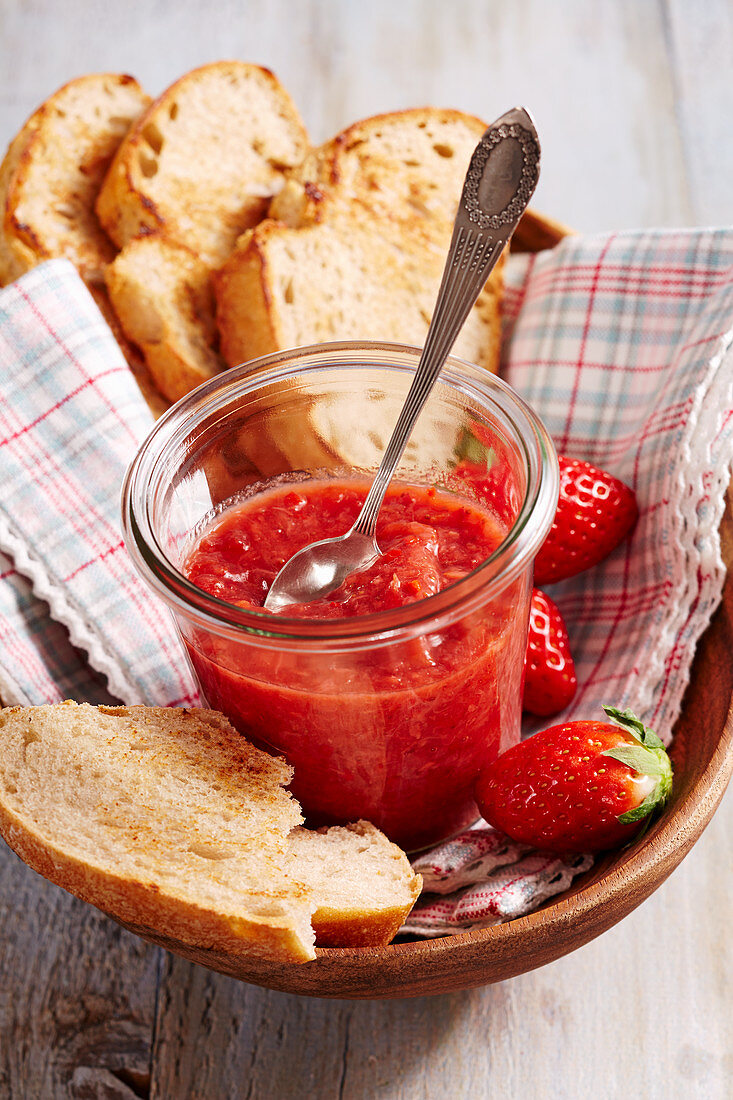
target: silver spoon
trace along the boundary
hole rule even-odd
[[[350,574],[367,568],[382,555],[374,535],[383,498],[415,424],[463,324],[535,190],[539,173],[540,145],[532,120],[525,108],[514,108],[496,120],[487,130],[473,153],[464,185],[435,309],[416,372],[396,425],[358,518],[345,535],[314,542],[294,554],[278,572],[263,604],[268,611],[279,611],[292,604],[303,604],[325,596],[340,586]]]

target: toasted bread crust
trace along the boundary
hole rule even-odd
[[[212,277],[216,300],[217,322],[220,334],[220,352],[226,364],[231,367],[270,353],[282,347],[282,334],[273,305],[265,241],[273,223],[269,223],[258,233],[251,231],[241,236],[229,259]],[[241,324],[231,323],[229,319],[236,316],[242,319]]]
[[[0,247],[0,278],[7,283],[46,259],[61,255],[71,260],[89,285],[101,285],[103,266],[112,259],[115,250],[94,214],[94,202],[110,162],[128,127],[149,100],[132,76],[113,74],[93,74],[70,81],[50,97],[34,113],[11,144],[0,172],[0,201],[3,205],[2,240]]]
[[[151,234],[132,240],[105,269],[105,284],[119,324],[128,340],[140,348],[156,386],[168,401],[174,402],[219,372],[224,366],[217,350],[218,336],[214,316],[215,304],[208,269],[187,247],[169,241],[163,234]]]
[[[453,136],[461,138],[459,161],[464,172],[467,168],[466,153],[470,154],[487,128],[486,124],[475,116],[451,109],[424,107],[379,114],[354,123],[318,148],[312,150],[287,176],[286,185],[270,204],[269,216],[292,227],[320,222],[334,215],[334,207],[356,202],[368,216],[403,225],[412,233],[420,225],[415,216],[428,193],[432,199],[429,209],[447,224],[452,224],[460,191],[440,186],[438,179],[425,179],[425,159],[431,147],[431,132],[458,131]],[[395,203],[393,194],[382,188],[395,172],[395,148],[389,144],[389,135],[403,135],[410,145],[418,144],[399,166],[400,201]]]
[[[311,151],[270,205],[270,216],[242,239],[214,278],[222,354],[229,366],[292,346],[342,339],[379,339],[419,345],[423,342],[432,312],[461,189],[470,157],[486,126],[478,118],[455,111],[425,108],[380,115],[354,124],[319,149]],[[454,351],[493,372],[498,368],[502,261],[491,275],[460,336]]]
[[[378,947],[390,943],[403,925],[412,906],[398,906],[381,912],[377,915],[370,913],[357,913],[345,914],[324,907],[317,910],[311,920],[317,947]],[[417,883],[414,890],[413,904],[419,895],[420,888]]]
[[[270,70],[236,61],[222,61],[187,72],[152,103],[131,77],[101,74],[68,82],[33,114],[11,145],[0,169],[0,283],[8,282],[50,255],[68,255],[92,290],[155,414],[222,369],[295,345],[334,339],[379,338],[420,345],[427,329],[466,159],[486,127],[479,118],[449,109],[421,108],[382,114],[354,123],[318,149],[309,149],[305,129],[290,98]],[[500,260],[463,330],[456,351],[492,371],[498,367],[502,265]],[[357,253],[364,266],[345,281],[381,284],[385,294],[366,292],[363,314],[359,297],[339,308],[339,285],[328,304],[305,262],[347,268],[354,259],[335,246],[333,230],[345,240],[374,238]],[[94,126],[85,116],[85,104],[111,105],[122,95],[130,118],[98,110]],[[58,151],[66,114],[81,124],[80,138]],[[339,459],[308,438],[300,462],[307,451],[322,466]],[[325,237],[308,242],[308,259],[298,258],[298,235],[321,227]],[[309,303],[304,323],[287,297],[293,285]],[[294,241],[293,277],[290,281],[279,251],[287,240]],[[130,260],[144,255],[152,279],[142,279]],[[157,246],[138,244],[141,235],[155,238]],[[391,279],[400,305],[392,310]],[[276,446],[289,459],[288,439]]]
[[[203,66],[181,77],[150,106],[132,129],[116,154],[97,201],[97,212],[110,237],[121,247],[144,231],[163,231],[172,240],[189,247],[203,260],[213,265],[224,261],[239,235],[264,217],[270,198],[282,185],[285,170],[299,162],[308,147],[306,131],[291,99],[272,72],[259,66],[231,60]],[[189,155],[195,142],[196,157]]]
[[[398,931],[420,893],[422,877],[409,873],[404,853],[368,821],[361,820],[345,826],[322,827],[314,832],[303,827],[294,829],[289,838],[289,854],[293,870],[311,888],[318,901],[312,920],[317,946],[378,946],[389,942]],[[368,897],[352,880],[349,873],[356,850],[364,856],[369,853],[380,870],[370,880]],[[334,877],[332,868],[340,863],[344,873],[342,880]],[[323,862],[323,850],[330,850],[330,861]]]
[[[266,211],[272,193],[282,185],[284,169],[298,162],[308,146],[305,131],[289,96],[269,70],[239,62],[220,62],[194,70],[175,82],[142,115],[119,148],[97,200],[98,213],[109,234],[124,250],[106,271],[105,282],[124,334],[141,350],[158,390],[170,401],[177,400],[222,369],[209,276],[212,266],[224,260],[242,231],[257,223]],[[150,280],[141,278],[141,263],[148,265]]]
[[[420,109],[382,115],[354,124],[319,149],[311,151],[272,202],[269,217],[241,238],[230,256],[214,276],[221,354],[230,367],[291,347],[337,340],[382,340],[421,346],[434,306],[460,192],[469,158],[486,127],[479,119],[449,110]],[[499,262],[472,309],[453,352],[493,372],[498,368],[503,259]],[[348,447],[333,448],[333,439],[325,440],[312,416],[305,424],[269,421],[270,440],[294,468],[321,469],[348,465]],[[359,431],[354,410],[344,423],[344,437]]]
[[[10,216],[8,212],[8,194],[32,130],[35,126],[37,116],[31,116],[23,129],[12,141],[0,166],[0,286],[6,285],[22,275],[26,268],[15,254],[12,243],[13,237],[6,232],[6,224],[10,224]]]
[[[314,953],[284,920],[279,926],[276,918],[258,919],[241,914],[221,913],[169,895],[156,883],[145,883],[78,859],[57,845],[52,838],[37,834],[32,823],[14,813],[0,801],[0,834],[12,850],[32,869],[56,885],[126,924],[138,924],[155,929],[158,933],[191,946],[206,948],[215,945],[226,954],[235,957],[250,956],[275,957],[284,961],[303,962],[315,957]]]
[[[0,709],[0,834],[26,863],[48,879],[127,925],[194,950],[213,951],[233,959],[247,957],[300,963],[314,957],[313,913],[319,914],[317,931],[327,942],[370,945],[387,943],[413,904],[421,883],[402,853],[368,822],[312,833],[299,827],[301,809],[284,788],[293,775],[290,766],[247,743],[220,713],[207,710],[141,707],[95,707],[68,702],[51,706]],[[343,868],[345,882],[335,881]]]
[[[346,222],[321,222],[293,230],[267,219],[247,235],[213,278],[221,356],[230,367],[291,347],[341,340],[383,340],[420,346],[425,339],[442,271],[442,255],[436,249],[410,245],[397,249],[357,221],[349,229]],[[487,282],[455,346],[454,352],[494,373],[498,366],[500,329],[500,274]]]

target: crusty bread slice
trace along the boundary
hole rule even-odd
[[[105,270],[105,282],[114,310],[126,337],[141,349],[156,386],[169,401],[174,402],[221,370],[224,365],[217,351],[218,335],[215,319],[215,306],[208,266],[186,247],[169,240],[163,234],[152,234],[132,240]]]
[[[27,122],[22,131],[11,141],[0,167],[0,286],[4,286],[13,281],[27,270],[26,264],[16,255],[11,243],[13,239],[6,231],[6,220],[8,220],[8,195],[11,185],[15,179],[26,145],[35,129],[37,112]]]
[[[292,346],[341,339],[375,339],[421,345],[433,311],[459,197],[471,155],[486,126],[477,119],[454,111],[422,109],[379,116],[356,124],[304,159],[270,207],[270,217],[242,238],[215,278],[222,354],[229,364]],[[499,362],[501,264],[493,271],[456,344],[455,352],[493,371]]]
[[[365,217],[379,233],[397,241],[423,234],[445,253],[470,158],[487,125],[473,115],[449,109],[418,108],[374,116],[353,124],[319,148],[311,151],[289,175],[286,185],[271,203],[269,217],[295,227],[333,219],[338,209],[347,210],[350,217]],[[494,275],[496,288],[501,281]]]
[[[237,61],[223,61],[203,66],[185,75],[162,94],[136,123],[119,149],[98,198],[97,213],[110,236],[121,247],[144,231],[161,230],[172,240],[189,247],[202,260],[214,266],[226,258],[240,233],[261,220],[273,195],[282,187],[285,170],[299,163],[308,148],[307,135],[292,100],[272,72],[258,66]]]
[[[420,891],[418,876],[406,874],[405,854],[369,822],[360,821],[343,827],[335,826],[314,831],[300,827],[293,830],[288,839],[288,865],[291,875],[307,886],[317,905],[312,921],[318,946],[377,946],[389,943],[404,922]],[[371,873],[364,875],[367,865]]]
[[[474,116],[451,109],[419,108],[375,116],[353,124],[318,149],[312,150],[296,168],[289,172],[286,184],[270,205],[268,216],[293,228],[343,219],[363,221],[395,248],[403,249],[408,241],[436,251],[444,261],[470,157],[486,129],[486,124]],[[498,262],[486,285],[498,302],[502,292],[502,261]]]
[[[269,217],[239,239],[233,253],[214,276],[221,354],[229,366],[290,347],[335,340],[379,340],[422,345],[433,311],[458,202],[470,158],[486,127],[479,119],[457,112],[429,108],[377,116],[356,124],[304,158],[270,206]],[[296,469],[348,465],[370,468],[374,448],[350,445],[368,431],[384,439],[382,426],[360,420],[362,410],[340,403],[336,432],[324,403],[315,402],[309,423],[273,419],[269,427],[272,442]],[[456,342],[454,353],[495,372],[499,363],[502,263],[491,275]],[[423,467],[431,448],[416,444]]]
[[[245,235],[214,278],[223,359],[231,366],[281,349],[334,340],[379,340],[422,345],[432,315],[445,259],[445,251],[425,242],[406,239],[399,245],[388,242],[361,220],[336,219],[291,230],[269,219]],[[494,371],[496,366],[500,333],[499,304],[491,285],[486,286],[453,347],[455,353]]]
[[[293,773],[286,763],[253,747],[216,711],[155,708],[98,708],[69,702],[52,706],[0,710],[0,833],[24,861],[47,878],[126,924],[143,927],[192,947],[212,947],[230,956],[259,956],[286,961],[304,961],[314,957],[313,915],[318,913],[324,935],[352,943],[387,942],[413,903],[421,883],[400,851],[366,825],[309,836],[291,832],[302,820],[298,805],[283,788]],[[350,887],[340,892],[333,880],[343,873]]]
[[[103,267],[114,256],[115,248],[102,229],[94,211],[95,199],[113,156],[128,129],[150,100],[131,76],[115,74],[93,74],[76,79],[63,86],[34,113],[11,144],[0,171],[0,208],[2,212],[2,230],[0,234],[0,282],[6,284],[46,259],[62,256],[71,260],[87,283],[101,285]]]

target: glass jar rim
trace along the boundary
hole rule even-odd
[[[394,638],[429,621],[433,630],[498,594],[523,571],[536,554],[550,528],[558,499],[559,475],[554,445],[540,418],[504,380],[456,356],[449,356],[438,379],[489,412],[494,404],[513,427],[523,446],[528,484],[515,522],[496,550],[475,569],[436,594],[398,608],[338,619],[295,618],[237,606],[205,592],[185,577],[170,560],[158,539],[150,509],[157,468],[179,438],[213,411],[268,385],[330,368],[341,368],[356,357],[356,366],[411,373],[422,349],[408,345],[375,341],[340,341],[290,349],[265,356],[220,373],[172,406],[154,425],[127,469],[122,491],[122,523],[126,548],[140,575],[173,611],[218,634],[243,639],[322,643]]]

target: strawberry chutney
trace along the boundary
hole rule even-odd
[[[300,649],[266,645],[269,614],[260,619],[262,645],[243,647],[234,640],[194,628],[185,633],[186,647],[209,705],[224,712],[241,731],[264,747],[283,754],[295,770],[292,788],[312,824],[368,819],[408,850],[415,850],[457,833],[478,817],[472,789],[479,771],[519,737],[520,694],[529,604],[529,570],[525,570],[489,600],[455,601],[435,616],[426,600],[470,574],[497,549],[511,527],[506,511],[440,488],[394,482],[387,493],[376,532],[382,555],[370,569],[351,576],[339,590],[314,603],[287,608],[287,616],[300,622],[328,620],[333,628],[362,616],[363,633],[348,632],[342,651],[320,649],[316,640]],[[227,503],[194,539],[181,568],[186,577],[205,593],[242,608],[260,609],[277,570],[300,548],[316,540],[343,534],[355,521],[369,485],[361,480],[288,481]],[[392,613],[393,637],[385,645],[383,621]]]

